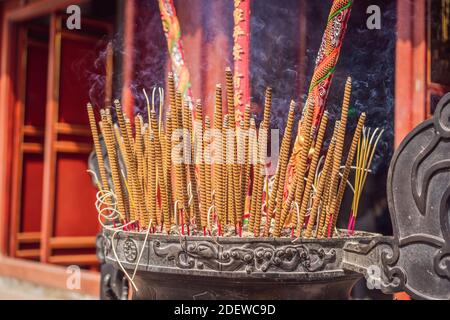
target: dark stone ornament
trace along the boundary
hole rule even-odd
[[[136,244],[134,240],[130,238],[127,238],[123,245],[123,249],[125,258],[128,262],[135,262],[138,256],[138,253]]]
[[[390,167],[388,178],[388,201],[394,230],[395,244],[396,248],[392,258],[385,260],[384,264],[388,272],[399,274],[403,273],[404,283],[404,290],[415,298],[432,299],[450,299],[450,227],[449,223],[450,211],[450,94],[446,94],[439,103],[433,118],[424,122],[414,129],[403,141],[394,155]]]
[[[208,241],[196,242],[189,242],[186,239],[179,243],[162,246],[160,241],[153,242],[153,250],[157,256],[166,258],[169,261],[173,261],[177,267],[185,269],[210,269],[216,271],[244,271],[249,274],[253,272],[282,271],[312,272],[320,270],[330,261],[334,258],[336,254],[334,249],[326,250],[322,248],[318,249],[310,249],[303,245],[293,245],[278,247],[268,244],[257,247],[252,246],[252,244],[245,244],[240,247],[234,247],[225,251],[219,246]]]

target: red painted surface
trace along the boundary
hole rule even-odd
[[[48,56],[48,48],[44,46],[28,46],[27,78],[26,89],[24,124],[37,126],[42,128],[45,124],[45,118],[46,92],[47,84],[46,80],[47,78]]]
[[[95,43],[77,41],[63,38],[61,52],[61,61],[59,115],[59,122],[83,125],[88,125],[88,117],[86,113],[86,103],[90,101],[89,93],[90,89],[89,74],[104,74],[106,70],[94,70],[93,66],[97,57],[98,52],[94,51]],[[104,101],[104,97],[102,96],[97,101]]]
[[[36,232],[40,231],[41,225],[42,194],[43,168],[43,155],[29,154],[24,156],[23,163],[22,197],[21,203],[22,211],[20,230],[22,232]]]
[[[94,236],[99,230],[99,225],[97,219],[97,214],[94,207],[96,191],[91,184],[90,176],[86,173],[87,167],[87,155],[59,154],[57,159],[56,184],[55,207],[54,236]]]

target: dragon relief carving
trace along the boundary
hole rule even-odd
[[[248,273],[257,272],[277,271],[292,272],[312,272],[323,270],[326,265],[335,260],[336,252],[334,249],[327,250],[323,248],[316,249],[301,245],[288,245],[279,247],[275,247],[269,244],[252,247],[251,244],[245,244],[239,247],[225,249],[220,245],[208,241],[194,242],[189,242],[185,240],[179,243],[164,244],[159,241],[153,241],[153,247],[154,253],[158,256],[174,262],[177,267],[184,269],[203,269],[207,268],[216,271],[244,271]]]

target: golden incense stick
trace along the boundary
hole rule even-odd
[[[253,168],[252,187],[251,200],[250,213],[248,229],[249,233],[254,231],[254,227],[256,212],[257,208],[256,208],[258,200],[258,184],[260,172],[258,165],[258,138],[256,128],[255,121],[252,117],[251,122],[251,129],[249,133],[251,136],[250,152],[251,152],[250,162]]]
[[[178,139],[175,141],[175,145],[182,148],[182,158],[179,153],[177,161],[175,165],[176,174],[177,196],[178,206],[184,213],[184,221],[181,223],[189,225],[189,215],[187,187],[186,173],[184,148],[184,133],[183,127],[182,102],[182,98],[181,93],[177,91],[176,94],[176,125],[172,128],[179,131],[176,135]]]
[[[236,116],[235,109],[234,92],[234,88],[233,75],[230,68],[228,66],[226,69],[226,81],[227,101],[228,113],[230,116],[230,128],[233,133],[233,141],[232,145],[233,151],[231,155],[230,163],[232,164],[232,178],[233,188],[236,192],[233,197],[234,205],[233,205],[235,214],[234,215],[237,220],[237,224],[242,222],[238,219],[242,216],[243,210],[241,195],[236,194],[240,191],[240,176],[241,166],[238,162],[238,141],[236,129]]]
[[[223,224],[226,213],[224,210],[225,206],[225,199],[223,190],[225,181],[224,182],[225,176],[224,164],[223,143],[223,139],[222,128],[223,124],[222,111],[222,93],[221,84],[216,84],[215,100],[214,123],[214,187],[215,191],[214,198],[215,207],[217,215],[219,221]]]
[[[366,116],[364,112],[360,117],[357,128],[356,128],[354,136],[355,144],[352,142],[348,155],[343,174],[342,175],[343,177],[341,181],[335,202],[333,202],[332,207],[333,221],[332,230],[331,232],[333,233],[336,226],[338,214],[347,183],[354,157],[356,152],[356,148],[357,144],[360,139]]]
[[[281,204],[284,190],[284,186],[286,175],[286,169],[288,164],[289,158],[289,151],[291,142],[294,119],[296,104],[293,100],[291,100],[285,132],[282,140],[280,156],[279,159],[275,178],[273,187],[270,195],[268,208],[267,215],[267,219],[266,224],[264,230],[264,235],[266,238],[269,234],[272,216],[277,203],[281,209]]]
[[[108,156],[108,161],[110,166],[112,179],[113,183],[114,192],[116,197],[117,205],[119,213],[127,219],[130,219],[124,205],[124,199],[122,191],[121,181],[117,156],[113,135],[111,125],[108,121],[105,111],[102,108],[101,113],[102,125]]]
[[[166,140],[166,151],[165,149],[166,154],[164,158],[166,173],[165,171],[166,180],[165,178],[166,183],[168,199],[168,204],[171,213],[173,206],[173,191],[172,174],[173,170],[172,169],[172,131],[173,133],[172,127],[173,123],[172,118],[172,108],[166,111],[166,124],[165,128]]]
[[[136,129],[135,136],[136,134],[135,143],[135,151],[137,166],[137,175],[134,180],[134,183],[140,185],[136,187],[136,190],[140,189],[143,191],[136,195],[136,201],[140,203],[140,204],[144,203],[144,194],[143,189],[144,171],[143,148],[143,144],[141,132],[142,130],[142,118],[139,114],[135,118],[135,123]],[[147,214],[146,210],[141,210],[140,213],[139,220],[143,221],[145,226],[147,226]]]
[[[332,223],[331,230],[331,234],[333,234],[336,225],[340,207],[345,190],[353,161],[357,146],[359,141],[361,137],[362,130],[366,119],[366,114],[362,113],[359,118],[357,126],[355,131],[347,158],[343,174],[337,195],[332,204],[331,209]],[[325,226],[328,227],[328,225]]]
[[[258,136],[258,162],[256,167],[259,172],[257,176],[257,204],[256,202],[255,221],[254,232],[255,236],[259,236],[260,232],[260,227],[262,212],[262,199],[264,184],[264,180],[266,176],[265,172],[266,167],[265,162],[266,164],[267,143],[268,137],[268,131],[270,123],[270,114],[272,99],[272,90],[269,86],[266,90],[265,95],[264,113],[263,120],[261,124]]]
[[[311,161],[306,184],[300,208],[299,220],[296,229],[296,236],[300,237],[309,202],[310,202],[310,196],[312,188],[313,183],[315,178],[316,170],[322,146],[323,140],[328,122],[328,114],[326,111],[323,116],[320,124],[316,142],[312,159]]]
[[[96,155],[98,167],[99,167],[100,182],[101,184],[102,190],[109,191],[109,186],[105,167],[104,162],[101,146],[99,140],[99,136],[92,104],[88,103],[87,108],[90,126]]]
[[[300,152],[300,157],[297,164],[294,178],[294,182],[289,191],[288,198],[282,209],[281,213],[280,218],[276,223],[274,233],[276,237],[280,236],[281,230],[284,225],[287,216],[290,211],[292,202],[295,196],[295,193],[298,192],[303,193],[304,179],[305,174],[307,167],[307,163],[308,157],[311,141],[311,129],[313,117],[314,109],[314,104],[311,100],[308,103],[308,108],[305,115],[305,119],[303,124],[302,129],[304,133],[303,138],[304,141],[302,149]],[[299,188],[299,191],[296,189]]]
[[[151,133],[154,137],[154,147],[157,173],[157,177],[158,185],[160,193],[162,209],[163,223],[165,229],[168,233],[170,231],[171,223],[171,208],[169,205],[169,195],[167,189],[166,176],[164,175],[162,154],[162,150],[160,140],[159,130],[156,118],[156,113],[153,111],[151,111],[150,119]]]
[[[243,139],[243,155],[242,153],[243,161],[240,186],[240,198],[242,211],[238,213],[237,221],[241,224],[243,223],[243,216],[246,209],[246,203],[248,190],[248,186],[250,178],[250,160],[249,162],[250,157],[249,152],[250,152],[249,145],[250,116],[250,106],[246,104],[244,115],[244,121],[243,130],[241,133],[243,136],[242,141]]]
[[[156,162],[155,137],[153,130],[150,130],[148,134],[149,144],[148,142],[149,149],[149,153],[150,157],[148,160],[148,173],[149,173],[147,190],[149,199],[148,204],[149,202],[149,213],[152,220],[152,228],[156,225],[158,221],[157,214],[157,182],[156,184],[157,177],[156,170],[157,172],[156,166],[157,166]]]
[[[305,238],[310,238],[312,234],[313,227],[315,224],[320,202],[321,202],[321,197],[326,185],[328,173],[330,169],[332,162],[332,152],[334,149],[334,141],[329,149],[330,153],[327,155],[319,182],[315,195],[313,197],[313,204],[310,215],[308,220],[307,227],[305,233]],[[322,123],[324,120],[326,115],[324,114],[322,119]],[[319,135],[318,139],[316,144],[319,144]],[[320,136],[320,129],[319,134]]]
[[[324,178],[323,194],[321,199],[320,206],[320,213],[318,219],[317,232],[316,237],[318,237],[321,232],[324,226],[329,204],[328,199],[329,194],[329,190],[328,186],[331,182],[331,169],[335,144],[335,140],[334,136],[337,132],[338,125],[335,126],[335,133],[332,138],[329,145],[325,160],[324,169],[326,164],[328,164],[328,171],[322,170],[321,178]]]
[[[210,118],[206,114],[205,119],[205,133],[204,137],[203,142],[204,147],[203,147],[205,167],[205,204],[206,218],[208,222],[208,217],[209,209],[212,203],[212,197],[211,174],[211,170],[212,170],[210,150],[211,144],[211,129]],[[211,228],[211,226],[207,225],[207,228]]]
[[[189,174],[189,180],[191,189],[192,199],[192,206],[196,223],[200,225],[201,217],[199,206],[199,197],[198,192],[197,179],[195,173],[195,167],[193,155],[194,155],[191,141],[190,137],[192,134],[192,116],[189,107],[189,105],[186,101],[183,110],[183,125],[185,129],[184,131],[187,133],[185,137],[183,137],[183,141],[185,141],[186,163]]]
[[[206,182],[205,178],[206,174],[206,166],[204,158],[204,145],[203,136],[204,132],[203,127],[203,113],[201,101],[197,99],[196,106],[196,119],[194,127],[195,135],[195,141],[194,145],[195,153],[195,163],[199,165],[199,180],[200,194],[199,192],[200,200],[200,212],[201,216],[200,221],[201,226],[204,230],[207,226],[207,213],[208,209],[207,202]]]

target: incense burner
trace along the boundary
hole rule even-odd
[[[450,93],[440,101],[433,118],[419,125],[406,137],[392,158],[387,184],[387,193],[394,233],[392,237],[360,232],[351,237],[324,239],[300,239],[294,242],[288,238],[179,237],[175,236],[149,235],[145,240],[145,235],[126,232],[113,233],[105,230],[99,237],[97,249],[102,266],[102,298],[125,298],[127,289],[122,268],[131,276],[136,272],[133,281],[137,288],[132,295],[134,299],[347,299],[351,288],[358,279],[366,276],[368,288],[377,288],[386,293],[405,291],[416,299],[450,299],[450,153]]]
[[[133,298],[140,299],[306,299],[347,298],[352,287],[363,275],[350,268],[353,256],[351,252],[361,243],[383,238],[374,234],[360,233],[349,239],[312,239],[293,242],[291,238],[254,238],[222,237],[222,238],[150,235],[145,242],[145,234],[115,233],[106,230],[103,234],[104,258],[106,263],[113,264],[117,270],[123,267],[130,276],[136,271],[134,281],[138,290],[133,292]],[[376,264],[380,257],[379,249],[366,254],[367,264]],[[349,267],[343,268],[347,263]]]

